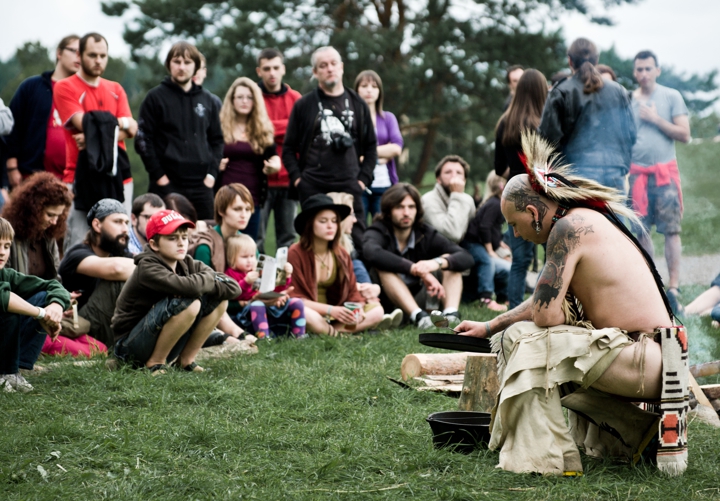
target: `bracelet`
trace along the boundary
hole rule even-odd
[[[41,320],[45,317],[46,313],[45,309],[41,307],[38,307],[39,312],[38,315],[33,318],[36,320]]]
[[[331,313],[332,305],[328,305],[328,308],[325,318],[328,324],[332,322],[332,318]]]
[[[13,171],[18,170],[18,167],[6,167],[6,170],[9,171]]]
[[[491,331],[490,322],[488,321],[485,322],[485,327],[487,332],[486,334],[488,337],[491,333]]]

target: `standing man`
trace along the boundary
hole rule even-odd
[[[268,114],[274,126],[275,141],[278,155],[282,158],[282,148],[290,116],[294,103],[301,98],[301,94],[291,88],[281,80],[286,72],[283,55],[279,50],[269,48],[262,50],[258,58],[257,75],[261,80],[260,85]],[[266,229],[271,211],[274,212],[275,222],[276,248],[290,246],[295,240],[296,235],[293,229],[293,223],[297,210],[297,201],[289,198],[289,176],[285,167],[281,164],[281,170],[276,174],[268,176],[268,195],[261,212],[261,220],[258,243],[258,250],[263,254]]]
[[[381,198],[381,213],[364,235],[364,253],[367,262],[378,276],[382,287],[381,301],[386,312],[399,307],[418,328],[432,328],[432,323],[426,311],[428,297],[434,297],[443,302],[444,308],[443,313],[450,323],[459,323],[460,317],[458,310],[463,287],[461,272],[472,267],[474,263],[472,256],[458,245],[451,242],[423,220],[423,207],[419,193],[415,187],[407,183],[397,183],[388,189]]]
[[[87,113],[95,111],[107,112],[117,118],[117,137],[118,141],[116,173],[122,180],[122,195],[128,209],[132,199],[133,187],[129,160],[126,153],[124,140],[135,136],[137,129],[137,123],[132,117],[126,93],[119,83],[101,78],[108,64],[108,45],[106,39],[98,33],[90,33],[80,38],[78,48],[81,62],[79,71],[72,76],[60,81],[55,85],[53,97],[61,122],[65,128],[66,152],[66,162],[62,180],[69,185],[75,183],[75,174],[80,152],[86,149],[86,137],[84,129],[84,118]],[[75,201],[68,220],[68,233],[65,243],[66,249],[82,241],[88,229],[87,212],[97,200],[97,196],[92,187],[84,186],[79,189],[75,186]],[[93,135],[88,141],[101,142],[103,138]]]
[[[506,75],[506,79],[508,87],[509,93],[507,97],[503,106],[503,111],[507,110],[514,95],[519,81],[522,76],[524,72],[524,67],[521,65],[511,65],[507,70]]]
[[[465,192],[465,186],[470,167],[468,163],[461,157],[457,155],[447,155],[435,167],[436,183],[434,189],[424,194],[422,198],[426,222],[451,241],[457,244],[462,240],[475,213],[475,203],[473,197]]]
[[[201,87],[207,77],[207,61],[204,55],[200,52],[200,66],[193,77],[192,80],[194,84]],[[222,106],[222,101],[216,94],[210,93],[218,108],[218,111]]]
[[[159,196],[153,193],[146,193],[135,198],[132,205],[131,218],[131,225],[132,229],[129,233],[128,244],[128,252],[134,256],[143,251],[143,247],[147,244],[146,227],[149,220],[153,215],[161,210],[165,209],[165,203]]]
[[[301,203],[309,197],[317,193],[344,192],[352,194],[354,198],[354,209],[357,219],[352,234],[356,249],[360,249],[365,225],[364,210],[361,193],[372,183],[374,169],[377,162],[377,141],[369,109],[366,103],[353,91],[344,87],[342,80],[344,68],[340,53],[330,45],[317,49],[311,56],[313,76],[318,82],[318,88],[304,96],[295,103],[290,116],[283,145],[282,160],[289,175],[291,186],[296,189]]]
[[[180,193],[189,199],[195,207],[199,219],[213,219],[213,189],[218,173],[224,145],[219,116],[220,109],[210,93],[194,83],[192,79],[201,65],[201,54],[195,46],[185,41],[174,43],[167,54],[165,65],[170,74],[156,87],[149,91],[142,103],[139,118],[139,136],[135,147],[142,159],[150,178],[149,191],[163,197],[170,193]]]
[[[674,141],[686,143],[690,140],[690,128],[687,108],[679,91],[655,83],[661,72],[656,55],[650,51],[641,51],[634,57],[634,76],[640,87],[633,92],[632,104],[637,130],[637,141],[633,147],[630,174],[630,192],[634,210],[640,214],[643,224],[648,232],[654,224],[658,233],[665,234],[665,255],[669,272],[668,297],[677,304],[681,252],[680,225],[683,209],[681,188]],[[639,240],[647,252],[653,257],[654,249],[649,233],[641,232]]]
[[[62,179],[66,161],[66,140],[62,122],[53,101],[53,92],[56,82],[74,75],[80,68],[79,45],[80,36],[70,35],[63,38],[57,46],[55,69],[26,79],[20,84],[9,105],[15,119],[15,125],[10,135],[6,138],[8,158],[6,163],[10,188],[16,188],[24,178],[35,172],[47,171]]]

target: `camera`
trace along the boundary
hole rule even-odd
[[[353,146],[353,139],[347,131],[343,131],[342,133],[333,133],[331,136],[331,144],[334,151],[339,152],[343,152]]]

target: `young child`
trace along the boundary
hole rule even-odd
[[[134,257],[136,268],[124,286],[117,302],[112,322],[112,328],[115,335],[115,355],[119,360],[131,363],[136,367],[145,367],[153,373],[164,373],[168,362],[175,360],[173,365],[185,371],[200,372],[205,370],[195,363],[195,357],[225,312],[228,300],[238,295],[241,291],[235,281],[187,255],[188,249],[188,227],[193,228],[194,224],[175,211],[161,210],[150,218],[146,227],[149,248]]]
[[[289,330],[296,339],[306,337],[306,322],[304,312],[304,305],[302,300],[295,298],[289,299],[285,293],[271,306],[259,300],[252,300],[259,292],[253,287],[259,276],[257,270],[257,247],[253,239],[247,235],[234,235],[226,240],[226,259],[229,266],[225,273],[237,281],[242,291],[236,301],[251,301],[243,310],[234,317],[235,322],[244,329],[256,335],[258,339],[283,335]],[[282,292],[287,290],[290,284],[293,268],[290,263],[286,263],[284,269],[287,278],[285,284],[276,287],[274,292]]]
[[[6,268],[15,231],[6,219],[0,218],[0,391],[11,392],[28,392],[34,389],[19,372],[20,368],[32,370],[43,346],[47,333],[54,339],[60,333],[63,312],[70,307],[70,295],[57,280],[44,280],[34,276],[22,274],[12,269]]]

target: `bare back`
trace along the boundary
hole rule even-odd
[[[557,309],[566,292],[573,294],[582,304],[586,316],[596,328],[615,327],[632,332],[652,332],[657,326],[671,326],[671,321],[650,270],[641,253],[631,240],[600,213],[586,208],[574,208],[556,224],[548,237],[546,263],[533,299],[534,307],[534,317],[554,312],[557,317]]]

